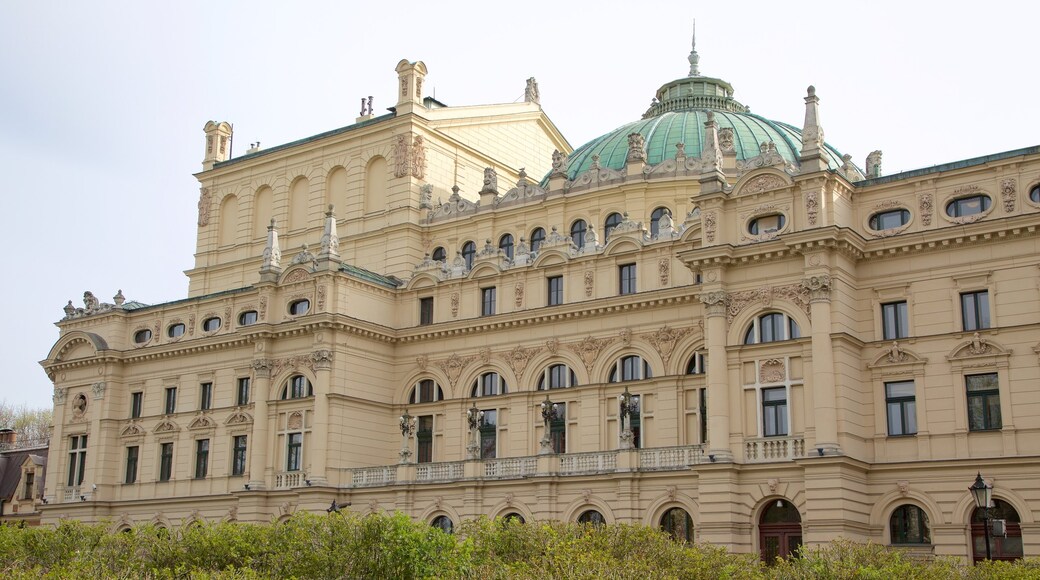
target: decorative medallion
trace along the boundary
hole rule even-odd
[[[674,350],[676,343],[684,336],[691,332],[692,328],[686,328],[672,329],[666,325],[660,329],[650,334],[644,335],[645,338],[661,356],[666,365],[667,364]]]
[[[518,380],[521,379],[531,358],[542,349],[539,347],[531,347],[527,348],[518,346],[507,353],[500,355],[514,373]]]
[[[586,370],[590,371],[602,348],[613,342],[614,338],[597,339],[589,335],[581,342],[574,345],[569,345],[570,349],[576,353],[585,365]]]

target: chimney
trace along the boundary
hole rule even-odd
[[[203,162],[203,169],[208,170],[212,169],[215,163],[225,161],[230,157],[230,142],[232,135],[232,128],[230,124],[226,122],[220,122],[208,121],[204,127],[204,132],[206,136],[205,154]]]
[[[16,442],[17,434],[14,430],[9,428],[0,429],[0,446],[7,447],[13,446]]]

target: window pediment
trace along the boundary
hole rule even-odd
[[[960,363],[964,366],[975,366],[996,365],[999,360],[1007,360],[1011,354],[1010,350],[976,332],[971,338],[958,344],[946,357],[948,361]]]

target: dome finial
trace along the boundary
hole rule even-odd
[[[696,51],[696,22],[694,18],[693,24],[692,47],[688,60],[690,64],[689,76],[691,77],[700,76],[699,69],[699,57]]]

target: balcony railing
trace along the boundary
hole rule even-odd
[[[294,471],[290,472],[285,472],[277,473],[275,477],[275,489],[285,489],[303,486],[306,480],[306,476],[304,472],[300,471]]]
[[[643,449],[639,449],[639,470],[661,470],[684,469],[691,465],[701,464],[704,456],[703,445],[687,446]]]
[[[749,439],[745,441],[745,462],[751,463],[777,462],[791,460],[796,458],[805,457],[805,441],[803,437],[770,437],[768,438]]]
[[[68,503],[73,502],[80,501],[80,487],[65,487],[62,491],[61,495],[62,499],[62,503]]]
[[[419,464],[416,469],[416,481],[447,481],[461,479],[464,474],[464,462],[451,462],[449,463],[431,463]]]
[[[509,458],[488,460],[484,461],[484,476],[490,478],[517,478],[531,476],[537,474],[537,459],[534,457],[521,457],[519,458]]]
[[[388,485],[395,483],[397,479],[397,466],[382,466],[380,467],[364,468],[351,470],[351,485],[357,487],[379,486]]]
[[[617,451],[611,451],[609,452],[598,452],[588,453],[566,454],[560,456],[560,474],[592,473],[617,471]]]

